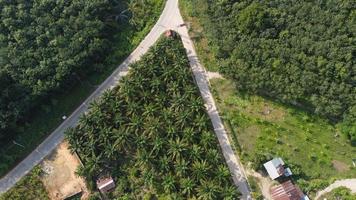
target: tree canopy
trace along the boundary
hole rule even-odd
[[[81,117],[79,124],[74,128],[67,131],[66,136],[69,141],[71,150],[78,152],[84,163],[84,167],[79,169],[78,173],[83,176],[92,184],[99,176],[107,174],[112,175],[117,184],[115,191],[109,195],[121,199],[150,199],[156,197],[164,197],[168,199],[187,199],[191,198],[206,199],[238,199],[237,189],[233,184],[229,170],[225,164],[202,99],[195,83],[184,48],[179,39],[163,38],[142,57],[140,61],[132,65],[129,74],[120,81],[119,86],[105,93],[101,99],[90,106],[89,112]]]
[[[289,104],[297,105],[335,121],[349,118],[356,104],[356,72],[355,56],[356,8],[354,2],[349,0],[343,1],[339,0],[309,1],[268,1],[246,0],[242,1],[228,0],[219,1],[205,0],[194,0],[190,2],[195,9],[192,14],[200,19],[210,43],[211,49],[220,62],[220,71],[235,81],[238,89],[270,97]],[[349,125],[346,130],[351,130]],[[350,137],[356,138],[351,133]],[[356,124],[352,117],[352,123]]]
[[[0,55],[0,88],[1,92],[0,97],[0,139],[16,131],[16,124],[30,108],[36,104],[39,98],[46,97],[66,84],[70,85],[74,76],[93,70],[93,64],[102,60],[104,53],[108,48],[108,39],[110,32],[105,32],[107,16],[112,10],[113,4],[108,1],[67,1],[63,0],[57,1],[24,1],[20,0],[12,1],[0,0],[0,42],[1,46]]]
[[[143,17],[146,13],[152,15],[158,9],[150,9],[157,4],[161,4],[161,0],[146,0],[142,1],[116,0],[91,1],[81,0],[72,1],[62,0],[55,1],[19,0],[10,1],[6,0],[0,0],[0,110],[0,137],[2,141],[10,139],[23,129],[19,124],[26,122],[30,118],[29,114],[30,110],[37,110],[39,105],[45,102],[48,98],[73,86],[80,80],[85,79],[88,73],[104,71],[105,66],[101,64],[113,47],[110,42],[117,32],[131,26],[138,30],[146,27],[147,19]]]

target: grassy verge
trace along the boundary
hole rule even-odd
[[[5,193],[0,196],[0,200],[35,200],[33,199],[49,200],[49,198],[46,191],[44,186],[40,178],[42,171],[40,167],[36,167],[25,177],[20,180],[14,187]]]
[[[340,187],[340,188],[335,189],[328,193],[320,197],[319,200],[325,200],[323,199],[332,200],[348,200],[352,200],[356,199],[356,194],[352,194],[350,190],[349,189],[344,187]]]
[[[203,28],[196,17],[192,17],[194,16],[194,9],[200,9],[198,8],[191,8],[191,7],[190,3],[186,0],[182,0],[179,5],[181,13],[182,14],[185,21],[188,22],[189,34],[193,41],[194,41],[194,45],[197,52],[198,53],[200,62],[204,65],[205,68],[209,71],[217,72],[219,67],[218,68],[219,64],[218,61],[215,57],[213,51],[205,35]]]
[[[105,80],[113,71],[132,51],[148,33],[158,18],[164,6],[164,1],[160,0],[160,4],[156,8],[155,16],[150,16],[144,28],[138,32],[131,27],[127,26],[115,35],[112,42],[113,48],[105,61],[102,65],[105,66],[102,71],[91,74],[84,80],[67,91],[61,94],[57,95],[53,98],[48,100],[47,104],[43,105],[33,112],[31,119],[24,126],[23,132],[21,134],[17,135],[15,139],[6,144],[2,144],[0,154],[0,176],[4,176],[7,172],[25,157],[49,135],[62,121],[61,117],[64,115],[70,115],[80,103],[86,99],[96,88],[96,86]]]
[[[281,156],[291,167],[295,175],[294,177],[305,191],[314,191],[329,184],[332,180],[347,177],[356,177],[356,169],[352,165],[352,159],[356,152],[356,148],[350,145],[348,139],[342,136],[337,128],[325,120],[309,114],[297,109],[276,103],[270,100],[257,96],[247,96],[241,93],[237,93],[233,82],[229,80],[216,79],[211,81],[213,92],[218,104],[219,109],[231,138],[245,164],[252,163],[253,168],[257,169],[262,167],[261,163],[266,160],[274,156]],[[196,48],[202,63],[208,70],[217,71],[218,63],[214,56],[214,48],[210,46],[199,23],[201,21],[194,17],[194,10],[186,0],[182,0],[180,5],[183,16],[187,22],[189,22],[191,28],[190,33],[193,37]]]
[[[252,195],[253,199],[258,200],[262,200],[264,199],[261,191],[259,186],[258,185],[258,181],[255,177],[251,176],[250,177],[249,175],[248,180],[251,190],[251,197]]]

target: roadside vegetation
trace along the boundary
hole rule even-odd
[[[71,150],[78,152],[84,163],[84,167],[78,169],[78,174],[85,177],[92,189],[95,187],[95,180],[101,175],[112,175],[117,185],[115,191],[109,194],[109,198],[130,199],[234,199],[238,198],[237,189],[233,184],[230,172],[224,161],[209,118],[205,110],[204,104],[194,80],[185,51],[179,38],[164,38],[159,40],[140,61],[132,65],[129,73],[116,88],[105,93],[101,99],[91,105],[88,113],[82,116],[78,126],[69,130],[66,134]]]
[[[251,195],[253,199],[258,200],[264,200],[264,198],[260,189],[259,184],[258,186],[258,181],[255,177],[251,176],[248,177],[248,181],[251,191]]]
[[[42,172],[41,168],[37,166],[26,176],[19,181],[15,186],[5,193],[0,195],[0,200],[33,200],[38,199],[45,200],[49,200],[49,198],[46,191],[44,186],[40,178]]]
[[[120,63],[138,44],[148,32],[158,18],[164,5],[164,0],[127,1],[129,0],[108,1],[42,2],[29,1],[25,4],[21,1],[0,1],[1,14],[0,19],[0,87],[0,134],[0,176],[4,175],[13,166],[36,147],[50,132],[62,122],[61,117],[70,114]]]
[[[323,199],[332,200],[352,200],[356,199],[356,194],[352,194],[350,190],[349,189],[344,187],[339,187],[341,188],[337,188],[319,198],[319,200],[325,200]]]
[[[356,176],[356,170],[352,165],[352,159],[356,152],[352,142],[352,134],[356,133],[352,109],[354,104],[355,92],[346,94],[337,94],[348,96],[345,112],[337,119],[328,114],[316,111],[319,105],[314,105],[314,109],[310,109],[311,102],[284,99],[279,97],[284,91],[276,90],[279,94],[272,93],[262,87],[256,87],[257,91],[250,88],[253,80],[256,84],[269,84],[274,87],[272,81],[277,80],[272,72],[268,80],[262,80],[269,68],[267,57],[257,54],[261,52],[272,53],[279,48],[278,40],[271,42],[272,38],[259,39],[264,37],[261,32],[250,34],[252,38],[243,32],[233,33],[240,30],[239,23],[233,23],[233,16],[253,8],[251,5],[247,10],[243,10],[251,4],[244,1],[236,2],[232,8],[233,1],[226,1],[222,2],[210,1],[208,5],[205,0],[181,0],[180,5],[183,16],[190,26],[190,33],[195,43],[199,57],[205,67],[211,71],[220,71],[226,79],[212,79],[211,83],[218,106],[231,137],[245,164],[250,166],[257,170],[262,169],[262,163],[275,156],[281,156],[291,168],[298,183],[306,192],[313,192],[326,186],[335,179]],[[282,4],[272,4],[270,0],[261,4],[264,10],[277,12]],[[289,78],[296,81],[295,83],[283,83],[285,88],[305,81],[284,73],[280,79]],[[303,90],[316,88],[312,82],[307,82],[308,86],[299,91],[294,89],[296,96],[309,94],[299,92]],[[330,68],[336,59],[330,58],[330,63],[319,68],[331,72]],[[328,2],[320,9],[314,14],[318,15],[331,7]],[[276,45],[268,49],[262,48],[259,44],[265,40],[270,45]],[[333,48],[348,52],[350,48],[339,47],[337,42],[333,42]],[[286,7],[286,12],[299,7],[303,7],[301,2],[294,5]],[[325,101],[320,104],[326,110],[333,106],[333,102],[329,101],[326,106]],[[237,58],[242,62],[247,63],[251,68],[240,67],[240,63],[235,62]],[[303,20],[293,18],[293,13],[289,13],[289,17],[284,23],[288,24],[290,20]],[[292,70],[287,67],[300,66],[290,61],[284,70]],[[345,12],[350,18],[346,18],[345,23],[352,21],[352,12]],[[349,67],[345,67],[345,73],[350,75],[351,80],[352,74]],[[304,9],[316,6],[309,2],[304,5]],[[236,50],[229,51],[223,48],[236,46]],[[241,81],[238,76],[245,76],[248,80],[247,82]],[[344,62],[345,66],[352,65],[352,59]],[[239,18],[248,21],[249,15]],[[298,48],[303,46],[291,45],[290,48]],[[294,24],[289,24],[286,29],[293,28]],[[319,79],[329,79],[321,74]],[[326,16],[320,15],[321,23]],[[261,59],[258,64],[254,63],[257,58]],[[247,49],[239,50],[243,44]],[[347,6],[337,9],[348,10]],[[256,52],[246,52],[256,48]],[[307,33],[301,32],[298,38]],[[328,34],[340,34],[332,31]],[[346,28],[340,32],[351,30]],[[321,40],[317,45],[323,45]],[[289,50],[290,56],[295,56]],[[353,28],[349,24],[345,27]],[[251,3],[255,6],[260,3]],[[260,31],[272,31],[264,29]],[[222,17],[223,13],[228,15]],[[325,90],[323,94],[328,95]],[[264,91],[270,94],[259,92]],[[283,61],[288,63],[288,59]],[[294,27],[294,31],[298,28]],[[219,32],[219,36],[215,35]],[[261,80],[257,80],[259,76]]]

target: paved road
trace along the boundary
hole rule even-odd
[[[228,166],[232,175],[234,183],[238,186],[238,188],[242,195],[242,199],[246,200],[248,199],[252,199],[250,195],[250,191],[243,168],[238,157],[233,150],[223,123],[219,115],[213,96],[210,91],[208,79],[207,74],[204,67],[199,63],[198,57],[194,48],[194,45],[188,33],[187,27],[183,26],[175,29],[180,35],[182,39],[184,47],[185,47],[191,67],[201,94],[205,103],[209,116],[211,120],[220,145],[225,159]],[[173,11],[175,12],[174,16],[176,16],[176,24],[180,24],[184,23],[178,7],[178,5]]]
[[[120,66],[115,70],[111,76],[106,79],[88,99],[80,106],[41,144],[29,155],[11,171],[4,177],[0,181],[0,193],[5,192],[24,176],[47,155],[64,139],[64,132],[67,128],[75,126],[79,118],[88,108],[88,104],[97,98],[107,89],[113,88],[123,76],[127,74],[128,70],[128,65],[140,58],[155,42],[165,30],[170,29],[177,31],[181,35],[184,46],[186,49],[191,66],[196,80],[202,96],[206,104],[209,116],[211,118],[215,132],[217,136],[225,158],[229,168],[232,173],[233,179],[239,190],[242,194],[242,199],[251,199],[248,184],[238,157],[234,154],[226,132],[217,110],[214,100],[209,88],[209,85],[204,68],[200,64],[192,42],[190,38],[186,27],[179,27],[183,22],[178,5],[178,0],[167,0],[166,5],[159,19],[144,40],[140,44]]]
[[[340,187],[345,187],[350,189],[352,193],[356,193],[356,179],[344,179],[342,180],[338,180],[333,183],[326,188],[321,191],[317,192],[316,197],[315,199],[317,200],[318,199],[323,195],[327,193],[332,191],[332,190],[337,188]]]

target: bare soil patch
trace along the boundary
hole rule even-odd
[[[63,142],[41,163],[41,167],[45,173],[42,177],[42,180],[45,186],[50,198],[54,200],[62,200],[75,194],[83,192],[82,199],[86,199],[88,195],[88,191],[85,184],[84,180],[76,175],[75,176],[75,172],[80,163],[76,156],[72,155],[69,150],[67,142]]]
[[[346,164],[342,162],[337,160],[333,160],[332,162],[333,166],[338,172],[342,172],[347,171],[349,170],[349,166]]]
[[[210,80],[211,79],[215,79],[213,78],[219,79],[223,79],[224,78],[220,73],[216,72],[211,72],[209,70],[206,74],[208,79]]]
[[[262,175],[262,174],[255,171],[251,169],[247,169],[246,172],[248,175],[253,177],[257,179],[258,181],[258,185],[260,188],[261,192],[264,197],[265,198],[269,200],[270,199],[272,199],[270,192],[270,188],[271,188],[274,182],[267,177]]]

